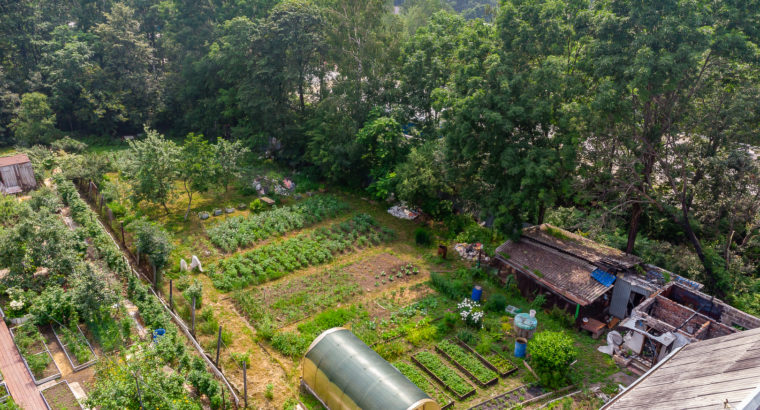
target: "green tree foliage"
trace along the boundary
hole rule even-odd
[[[173,248],[169,234],[162,228],[154,224],[143,221],[136,221],[133,226],[136,237],[136,245],[137,251],[141,254],[146,255],[155,268],[156,272],[160,272],[162,268],[166,266],[169,260],[169,256]]]
[[[438,217],[443,216],[450,212],[451,201],[446,199],[454,193],[448,178],[449,172],[446,160],[444,140],[432,140],[419,147],[413,148],[405,161],[398,165],[396,172],[397,176],[396,189],[399,199],[420,206],[423,211]]]
[[[243,176],[243,166],[246,156],[251,150],[240,141],[236,141],[232,142],[225,139],[219,139],[214,146],[215,169],[217,173],[217,181],[225,187],[225,192],[228,191],[229,185]]]
[[[56,116],[48,104],[47,96],[41,93],[35,92],[22,95],[20,106],[19,106],[15,113],[16,117],[11,120],[10,127],[14,134],[16,140],[19,144],[27,146],[38,144],[47,144],[53,141],[59,134],[58,130],[55,128]]]
[[[564,386],[569,382],[568,377],[571,370],[570,365],[575,359],[577,355],[572,338],[561,332],[544,331],[537,334],[529,345],[531,365],[539,376],[541,384],[552,389],[556,389]]]
[[[136,204],[143,200],[153,203],[160,204],[168,215],[169,211],[167,204],[174,196],[174,183],[178,175],[178,168],[181,150],[173,141],[167,140],[154,130],[146,129],[147,135],[143,140],[129,141],[130,150],[129,161],[126,165],[126,175],[132,185],[132,199]]]
[[[186,221],[190,212],[192,205],[193,194],[197,192],[205,192],[209,190],[214,182],[214,178],[217,173],[217,162],[214,156],[214,148],[200,135],[189,133],[186,138],[179,154],[177,171],[179,179],[182,181],[183,187],[188,198],[188,203],[184,218]]]

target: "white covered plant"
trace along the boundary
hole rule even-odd
[[[465,323],[470,326],[477,327],[477,328],[482,327],[482,320],[484,316],[484,313],[479,303],[467,298],[466,298],[457,305],[460,316]]]

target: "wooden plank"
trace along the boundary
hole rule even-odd
[[[748,394],[755,389],[744,389],[730,392],[724,392],[701,395],[685,399],[679,398],[661,400],[656,397],[649,397],[645,400],[634,396],[626,397],[616,403],[612,408],[616,410],[621,409],[638,409],[647,408],[678,409],[690,409],[708,406],[717,409],[722,409],[725,401],[738,403]]]
[[[6,384],[14,401],[22,408],[27,409],[45,409],[47,408],[13,341],[7,326],[4,321],[0,321],[0,371],[2,371]]]

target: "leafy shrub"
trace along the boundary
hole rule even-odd
[[[425,341],[433,340],[437,335],[437,327],[433,325],[428,324],[412,328],[408,332],[406,338],[409,342],[415,346],[419,346]]]
[[[120,218],[126,215],[127,211],[126,207],[122,204],[121,203],[116,201],[112,201],[107,204],[107,205],[111,210],[113,214],[116,218]]]
[[[271,341],[272,347],[285,355],[293,358],[297,358],[303,355],[311,342],[301,335],[294,332],[277,332],[272,336]]]
[[[569,367],[571,363],[575,360],[577,353],[571,337],[562,332],[544,331],[536,335],[530,346],[530,356],[531,365],[539,376],[541,384],[552,389],[557,389],[564,386],[568,383]]]
[[[543,307],[545,305],[546,301],[546,296],[543,294],[538,294],[530,304],[531,307],[535,309],[539,309]]]
[[[190,285],[183,293],[183,296],[192,307],[193,299],[195,299],[195,308],[197,309],[202,306],[202,293],[203,287],[201,282],[196,279],[194,279]]]
[[[431,283],[434,288],[446,296],[451,299],[458,300],[468,295],[468,293],[470,282],[460,279],[451,279],[441,274],[435,273],[431,273]]]
[[[492,312],[504,312],[507,305],[507,300],[505,296],[501,294],[495,294],[490,297],[486,302],[484,306],[485,309]]]
[[[416,244],[423,246],[429,246],[432,242],[431,234],[427,229],[423,228],[417,228],[414,233],[415,239]]]
[[[383,343],[375,346],[374,348],[379,355],[388,361],[392,361],[402,356],[406,352],[406,348],[402,342],[396,341],[390,341],[392,342]]]
[[[250,202],[249,207],[249,209],[252,214],[256,214],[261,212],[265,210],[266,206],[261,200],[257,198]]]
[[[475,339],[475,335],[470,331],[465,329],[461,329],[463,330],[458,331],[456,337],[463,342],[469,344]]]
[[[61,150],[67,153],[80,153],[87,148],[87,144],[71,138],[68,135],[51,143],[51,147],[56,150]]]

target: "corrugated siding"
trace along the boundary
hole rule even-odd
[[[8,189],[21,186],[20,185],[16,177],[16,174],[13,166],[9,166],[0,168],[0,176],[3,182]]]
[[[26,164],[16,165],[19,177],[20,175],[21,185],[23,188],[30,189],[36,187],[36,178],[35,180],[33,169],[30,163],[24,163]]]

